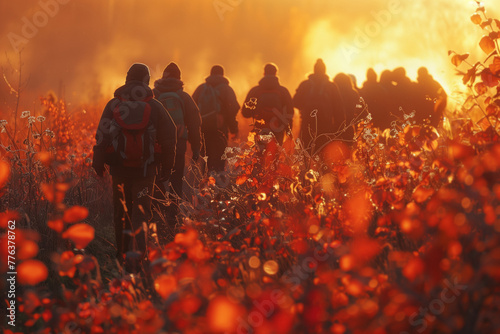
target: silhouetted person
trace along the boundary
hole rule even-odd
[[[224,71],[223,67],[215,64],[212,68],[209,76],[205,79],[205,83],[200,85],[193,94],[193,98],[198,105],[202,118],[202,130],[204,137],[204,152],[208,158],[207,163],[207,167],[209,171],[215,171],[219,172],[224,170],[225,162],[222,157],[228,142],[228,134],[230,133],[235,137],[238,133],[238,124],[236,116],[240,108],[235,94],[233,90],[229,85],[229,81],[224,75]]]
[[[159,176],[160,182],[166,181],[170,176],[174,162],[176,143],[176,126],[160,102],[154,99],[152,90],[148,87],[150,78],[149,68],[143,64],[133,64],[127,73],[125,85],[117,89],[114,94],[114,98],[109,101],[103,112],[96,135],[97,143],[94,147],[93,167],[99,176],[103,175],[105,163],[109,165],[112,179],[115,232],[118,258],[123,261],[123,255],[132,250],[131,239],[128,235],[123,235],[123,230],[140,231],[135,237],[138,251],[142,253],[146,251],[145,233],[141,228],[146,221],[146,227],[150,216],[150,197],[157,168],[162,168]],[[124,195],[127,209],[120,203]],[[159,151],[154,148],[159,147]]]
[[[406,75],[406,71],[403,67],[399,67],[394,69],[392,73],[393,81],[395,84],[395,98],[398,105],[403,110],[398,109],[397,116],[404,122],[404,115],[412,113],[414,111],[417,99],[416,84],[411,81]]]
[[[374,69],[373,68],[369,68],[366,73],[366,80],[363,84],[363,87],[359,90],[361,91],[372,88],[372,87],[377,85],[378,83],[377,79],[377,75]]]
[[[185,162],[185,157],[187,146],[187,140],[190,143],[192,152],[192,160],[197,161],[200,155],[201,141],[201,117],[197,106],[189,94],[183,90],[183,84],[179,67],[172,61],[164,70],[162,78],[154,82],[154,92],[155,96],[165,107],[176,124],[177,128],[177,142],[174,171],[170,180],[172,189],[177,196],[182,199],[184,195],[182,191]]]
[[[359,88],[357,84],[357,79],[355,75],[350,73],[348,74],[347,74],[350,78],[354,89],[359,92]]]
[[[363,84],[363,86],[360,91],[360,95],[362,96],[366,103],[368,107],[368,111],[371,112],[373,125],[380,128],[385,128],[386,126],[383,120],[384,118],[384,99],[388,98],[386,95],[384,90],[381,86],[377,80],[377,75],[373,68],[368,68],[366,76],[366,80]]]
[[[283,144],[285,132],[292,127],[294,110],[291,96],[288,90],[284,87],[280,85],[277,75],[278,69],[275,64],[270,63],[265,65],[264,70],[264,76],[259,82],[258,86],[253,87],[249,92],[242,108],[242,115],[246,118],[254,118],[256,121],[254,126],[255,130],[267,133],[273,132],[279,144]]]
[[[341,135],[339,138],[352,144],[354,136],[355,126],[353,122],[359,111],[357,107],[360,103],[360,98],[359,94],[355,88],[349,75],[342,73],[340,73],[335,76],[333,81],[337,84],[342,100],[344,112],[344,115],[339,115],[334,121],[336,131],[346,129]]]
[[[399,114],[399,108],[397,98],[397,94],[395,86],[393,82],[392,73],[390,70],[383,70],[380,76],[379,86],[382,90],[383,94],[381,100],[381,106],[382,110],[380,114],[373,115],[374,121],[382,131],[387,128],[391,128],[391,122],[396,121]]]
[[[443,115],[443,112],[446,107],[447,101],[447,94],[439,83],[433,79],[433,78],[428,72],[427,68],[422,67],[418,69],[417,86],[418,99],[417,104],[417,113],[416,118],[418,122],[422,122],[426,118],[430,119],[430,124],[434,126],[438,125]]]
[[[300,83],[293,98],[294,106],[299,109],[301,118],[301,126],[300,135],[305,147],[319,149],[328,141],[328,137],[324,134],[329,134],[334,132],[334,119],[336,115],[343,115],[343,111],[342,100],[336,84],[330,81],[329,77],[326,73],[326,66],[322,60],[318,59],[314,66],[314,73],[309,75],[307,80]],[[312,143],[314,137],[318,138]]]

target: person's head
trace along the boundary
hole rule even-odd
[[[278,71],[278,66],[273,63],[269,63],[265,65],[264,70],[264,75],[267,76],[276,76]]]
[[[314,73],[317,74],[326,74],[326,66],[323,61],[322,59],[317,59],[317,60],[314,66]]]
[[[389,70],[383,70],[380,76],[380,83],[387,85],[392,85],[393,77],[393,75],[391,71]]]
[[[367,81],[370,82],[376,82],[377,80],[377,75],[374,69],[373,68],[369,68],[367,71],[366,76]]]
[[[430,76],[427,68],[425,67],[420,67],[417,72],[418,76],[418,78],[425,78]]]
[[[170,62],[164,70],[163,74],[163,78],[172,78],[179,79],[180,81],[181,76],[181,72],[177,64],[173,62]]]
[[[334,81],[340,89],[346,90],[353,89],[353,84],[350,76],[344,73],[338,73],[334,78],[333,82]]]
[[[401,79],[406,78],[406,71],[404,67],[398,67],[393,70],[393,77],[397,79]]]
[[[218,75],[223,76],[224,74],[224,68],[220,65],[215,65],[211,68],[210,75]]]
[[[150,77],[150,72],[148,66],[144,64],[140,63],[134,63],[129,69],[127,73],[126,79],[126,83],[129,83],[131,81],[140,81],[148,85],[149,85]]]
[[[351,80],[352,86],[355,88],[357,88],[357,79],[355,75],[353,74],[348,74],[348,75]]]

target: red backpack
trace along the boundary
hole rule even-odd
[[[143,168],[145,177],[148,165],[154,162],[156,138],[156,128],[150,119],[151,113],[151,105],[146,101],[133,101],[121,100],[117,105],[113,111],[113,118],[110,124],[110,132],[112,141],[107,153],[114,155],[114,164],[134,168]]]

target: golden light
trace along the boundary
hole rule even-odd
[[[125,2],[92,0],[85,3],[71,2],[59,6],[57,12],[42,26],[25,27],[23,16],[32,24],[37,14],[45,11],[35,2],[10,3],[0,17],[5,24],[2,33],[9,37],[0,41],[0,46],[8,53],[0,61],[5,68],[17,58],[16,46],[22,46],[24,72],[32,78],[26,92],[27,103],[50,89],[60,89],[72,103],[93,101],[100,95],[107,99],[123,81],[128,65],[138,61],[148,64],[152,74],[152,81],[158,78],[169,61],[177,61],[181,67],[186,90],[190,92],[208,75],[210,66],[216,63],[224,65],[241,102],[250,87],[256,84],[262,74],[263,63],[271,61],[277,63],[283,84],[293,93],[301,80],[311,71],[315,60],[320,57],[324,59],[332,76],[340,71],[355,74],[359,85],[363,82],[367,68],[373,67],[379,74],[382,70],[404,65],[410,78],[415,78],[417,68],[425,65],[434,77],[450,92],[456,84],[453,70],[446,53],[450,48],[462,53],[473,48],[482,36],[481,28],[475,36],[470,17],[477,6],[474,0],[453,3],[443,0],[416,2],[407,2],[399,0],[375,1],[354,0],[347,5],[334,2],[308,3],[297,1],[267,2],[263,0],[230,2],[223,10],[217,9],[212,1],[187,4],[181,1],[152,0],[147,4],[132,0]],[[485,5],[490,14],[496,14],[498,3],[486,0]],[[145,19],[143,24],[129,24],[139,10]],[[6,87],[2,87],[0,95],[9,97]],[[80,28],[83,22],[87,28],[84,33]]]
[[[279,266],[277,262],[273,260],[270,260],[265,262],[263,268],[265,272],[269,275],[274,275],[278,272],[279,268]]]
[[[342,71],[356,75],[358,87],[366,79],[366,70],[371,67],[379,74],[386,69],[391,70],[400,66],[405,67],[408,76],[415,81],[418,68],[425,66],[436,80],[440,82],[446,91],[450,92],[459,87],[454,69],[447,57],[447,50],[457,50],[457,52],[464,52],[475,48],[482,34],[479,28],[476,35],[469,18],[477,6],[474,1],[454,3],[453,9],[447,1],[406,2],[396,1],[378,2],[378,6],[370,6],[374,10],[360,10],[358,15],[351,17],[341,25],[332,20],[324,19],[313,22],[308,28],[304,40],[304,63],[313,64],[317,58],[323,58],[327,66],[330,76]],[[494,4],[488,3],[489,9],[494,10]]]

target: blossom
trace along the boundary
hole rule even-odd
[[[20,117],[21,118],[26,118],[30,116],[30,111],[23,111]]]
[[[50,137],[50,138],[54,138],[55,134],[54,132],[47,128],[44,132],[45,134],[46,135]]]

